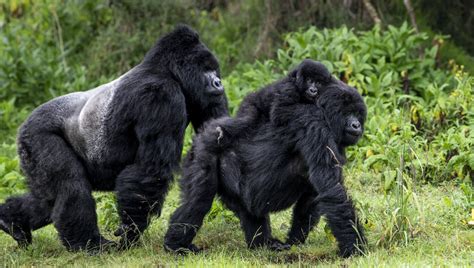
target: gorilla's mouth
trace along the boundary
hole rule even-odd
[[[219,96],[223,94],[224,94],[224,90],[223,88],[219,89],[212,87],[208,87],[207,89],[207,93],[212,96]]]
[[[352,145],[358,142],[358,141],[362,135],[362,133],[357,131],[353,131],[345,130],[344,132],[343,143],[345,144]]]
[[[356,131],[346,130],[345,132],[347,136],[351,137],[358,138],[360,137],[362,133],[360,131]]]

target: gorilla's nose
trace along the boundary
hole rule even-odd
[[[214,81],[213,79],[212,86],[215,88],[219,90],[223,90],[223,86],[220,80],[216,79]]]
[[[351,126],[354,130],[359,131],[361,128],[361,124],[359,123],[361,122],[355,121],[351,123]]]
[[[347,124],[345,129],[346,133],[347,133],[354,136],[360,136],[362,133],[363,132],[361,123],[360,122],[356,117],[352,116],[348,118]]]

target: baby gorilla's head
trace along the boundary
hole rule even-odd
[[[333,79],[330,73],[326,67],[322,63],[308,59],[305,59],[293,71],[289,73],[289,77],[295,82],[296,88],[300,94],[303,101],[309,103],[315,103],[318,97],[325,89],[329,85]]]

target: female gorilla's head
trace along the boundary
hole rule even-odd
[[[331,77],[331,82],[326,86],[324,91],[320,95],[317,102],[320,108],[324,110],[325,117],[329,127],[333,133],[336,142],[344,146],[347,146],[356,144],[362,135],[364,130],[364,124],[367,113],[367,109],[362,97],[355,88],[349,86],[341,81]]]

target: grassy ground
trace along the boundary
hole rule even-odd
[[[78,266],[146,266],[179,265],[192,267],[227,266],[298,265],[391,267],[396,266],[474,266],[474,231],[468,228],[465,221],[469,212],[464,205],[466,201],[459,187],[452,183],[439,186],[421,185],[412,188],[410,206],[406,209],[409,220],[409,232],[406,240],[402,238],[395,242],[387,241],[390,237],[390,229],[397,225],[389,219],[396,209],[388,202],[390,195],[385,195],[381,183],[367,178],[359,174],[352,174],[347,170],[347,183],[353,196],[367,221],[366,228],[369,241],[369,251],[366,255],[343,259],[337,257],[335,243],[329,233],[325,231],[324,219],[311,234],[306,244],[286,252],[272,252],[264,249],[250,250],[246,249],[238,221],[227,213],[221,213],[215,218],[206,220],[205,224],[194,242],[206,249],[204,253],[186,256],[177,256],[164,252],[162,246],[164,234],[170,214],[178,204],[178,189],[174,186],[165,205],[162,217],[154,220],[150,229],[145,233],[142,245],[125,252],[113,252],[91,257],[84,253],[69,253],[60,244],[53,226],[34,232],[34,243],[26,250],[19,249],[14,241],[4,234],[0,234],[0,266],[61,266],[65,265]],[[274,235],[283,239],[288,228],[290,217],[290,210],[272,215],[272,224]],[[102,230],[107,237],[112,237],[111,230]]]

